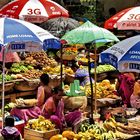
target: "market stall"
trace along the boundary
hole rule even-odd
[[[6,85],[13,83],[12,88],[14,91],[9,91],[12,95],[15,91],[20,91],[22,93],[26,93],[26,95],[33,95],[31,99],[26,99],[21,93],[13,98],[12,102],[5,106],[5,111],[9,112],[12,108],[23,109],[30,109],[33,107],[37,106],[37,101],[35,96],[40,82],[39,78],[42,73],[48,73],[50,80],[50,86],[54,89],[58,85],[62,85],[65,95],[63,97],[65,108],[64,113],[66,114],[74,110],[80,110],[82,113],[82,117],[80,121],[73,127],[65,126],[65,130],[58,129],[58,128],[50,119],[46,119],[42,116],[38,116],[37,118],[30,119],[29,118],[25,127],[23,122],[22,130],[24,129],[24,136],[23,134],[25,140],[33,139],[36,140],[52,140],[61,139],[68,140],[73,139],[77,140],[88,139],[97,139],[101,140],[106,139],[125,139],[139,135],[140,131],[138,125],[139,117],[135,115],[139,113],[135,110],[124,110],[119,103],[121,103],[121,99],[114,94],[116,90],[115,85],[115,78],[111,74],[117,73],[116,68],[108,64],[102,65],[104,64],[97,63],[96,71],[94,68],[94,65],[91,65],[91,75],[94,79],[94,73],[97,77],[96,86],[95,83],[92,84],[94,93],[96,92],[96,103],[98,114],[94,115],[93,117],[95,124],[91,124],[89,120],[91,117],[90,111],[91,105],[91,101],[95,101],[95,97],[90,95],[92,92],[90,83],[84,86],[80,86],[80,81],[76,79],[76,74],[74,68],[71,62],[72,60],[76,63],[79,62],[79,67],[81,74],[88,72],[88,61],[89,61],[87,57],[88,53],[86,51],[84,52],[78,49],[79,45],[67,45],[61,49],[63,49],[62,60],[63,60],[62,67],[62,82],[61,79],[61,63],[53,58],[47,55],[46,51],[31,52],[27,52],[20,62],[12,63],[10,69],[7,68],[8,74],[7,72],[5,76],[5,80]],[[92,53],[92,56],[90,64],[94,64],[95,58]],[[114,109],[114,106],[119,106],[120,108],[119,113]],[[60,49],[56,55],[61,58]],[[101,108],[107,112],[105,114],[101,113]],[[77,115],[77,114],[70,117],[70,118],[74,119]],[[19,99],[20,95],[23,97]],[[11,96],[8,94],[9,98]],[[5,94],[7,93],[5,90]]]

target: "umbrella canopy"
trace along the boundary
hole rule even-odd
[[[60,17],[58,18],[54,18],[47,21],[41,24],[40,23],[40,27],[42,27],[42,28],[47,30],[52,34],[55,36],[60,38],[67,32],[80,26],[80,24],[77,20],[70,18],[64,17]]]
[[[99,27],[95,25],[89,21],[87,21],[87,22],[83,24],[79,27],[68,32],[60,39],[65,40],[66,40],[68,44],[84,44],[88,43],[93,42],[97,44],[98,44],[106,42],[119,41],[117,37],[114,34],[107,30],[103,28]]]
[[[34,23],[40,23],[52,18],[64,16],[65,17],[69,17],[68,11],[64,8],[55,2],[50,0],[14,0],[6,5],[0,9],[0,16],[3,17],[8,17],[20,19]]]
[[[114,45],[100,54],[100,61],[103,63],[108,63],[112,65],[117,68],[120,72],[136,72],[140,73],[140,35],[138,35],[124,40]]]
[[[114,34],[107,30],[103,28],[101,28],[93,24],[89,21],[87,21],[87,22],[83,24],[79,27],[68,32],[60,39],[68,41],[67,42],[67,44],[86,44],[88,48],[89,46],[90,48],[89,44],[91,43],[95,43],[96,44],[95,51],[95,60],[96,60],[96,47],[98,47],[102,44],[106,43],[107,42],[115,42],[119,41],[117,37]],[[91,74],[90,57],[88,57],[88,67],[89,67],[88,69],[90,81],[91,91],[91,121],[92,123],[93,115],[93,88]],[[96,83],[97,79],[96,72],[96,61],[95,62],[94,60],[95,69],[95,73],[94,77],[95,83],[95,97],[94,95],[95,101],[95,113],[97,113],[97,105],[96,88]],[[89,56],[89,50],[88,52],[88,56]]]
[[[125,9],[116,14],[110,18],[106,21],[105,22],[104,28],[105,27],[107,29],[112,29],[117,28],[119,30],[140,30],[140,25],[139,27],[140,22],[139,17],[140,17],[139,12],[140,14],[140,6],[136,6],[138,7],[133,7]]]
[[[1,24],[0,33],[0,44],[4,44],[2,45],[4,46],[0,45],[1,47],[0,49],[3,50],[2,60],[3,64],[2,81],[2,119],[3,117],[2,125],[3,127],[4,117],[4,108],[5,84],[5,54],[8,52],[12,52],[31,51],[39,51],[43,49],[43,41],[45,41],[47,39],[56,39],[55,37],[45,30],[35,25],[25,21],[9,18],[0,18],[0,26]]]
[[[1,24],[0,32],[1,36],[0,37],[0,44],[6,45],[10,43],[12,45],[9,45],[10,49],[14,51],[31,51],[35,50],[44,48],[42,46],[42,45],[45,40],[50,39],[58,39],[52,35],[47,31],[43,29],[42,28],[28,22],[16,19],[8,18],[0,18],[0,26]],[[38,47],[36,46],[40,46],[40,48]],[[25,46],[26,43],[26,48]]]

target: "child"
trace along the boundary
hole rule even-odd
[[[21,135],[17,128],[14,127],[14,123],[15,121],[13,117],[11,116],[7,116],[5,119],[5,127],[2,129],[1,134],[3,136],[4,140],[22,140]]]

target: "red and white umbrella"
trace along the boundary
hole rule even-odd
[[[64,8],[55,2],[50,0],[14,0],[6,5],[0,9],[0,17],[8,17],[20,19],[34,23],[40,23],[52,18],[59,17],[69,17],[68,11]]]
[[[116,14],[110,18],[105,22],[104,28],[108,29],[112,29],[117,28],[119,30],[140,30],[140,6],[136,6],[138,7],[133,7],[125,9]]]

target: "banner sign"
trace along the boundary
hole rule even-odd
[[[25,51],[25,43],[15,43],[10,45],[10,50],[13,51],[17,52],[24,51]]]

